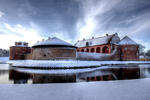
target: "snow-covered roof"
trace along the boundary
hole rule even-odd
[[[120,45],[140,45],[138,44],[130,38],[127,36],[126,36],[117,44]]]
[[[56,37],[52,37],[54,38],[48,38],[47,40],[43,40],[39,42],[38,42],[34,45],[33,46],[33,47],[44,46],[64,46],[75,47],[73,45],[62,40]]]
[[[120,38],[119,38],[117,33],[115,33],[115,34],[103,36],[103,37],[94,38],[85,40],[85,39],[81,41],[78,41],[75,45],[75,46],[80,47],[92,46],[106,44],[112,43],[116,43],[120,41]],[[111,38],[115,37],[114,38],[114,39]],[[111,41],[112,40],[114,41]]]

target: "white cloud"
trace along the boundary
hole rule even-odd
[[[4,14],[4,13],[0,11],[0,16],[1,18]]]
[[[77,30],[79,30],[79,32],[77,38],[80,40],[84,38],[88,38],[92,36],[98,26],[99,28],[101,27],[103,23],[99,24],[98,25],[98,20],[100,20],[100,18],[97,19],[97,16],[103,15],[106,12],[112,9],[120,0],[110,1],[112,0],[101,0],[95,3],[95,1],[93,0],[88,0],[87,2],[81,1],[83,5],[81,6],[83,6],[83,10],[84,18],[78,21],[77,26]],[[81,21],[82,20],[84,21]]]
[[[42,40],[43,36],[42,38],[35,29],[28,29],[19,24],[14,26],[12,26],[8,24],[5,23],[5,25],[6,29],[10,31],[10,33],[8,34],[0,34],[0,46],[1,46],[0,48],[3,48],[8,49],[9,47],[10,46],[15,45],[13,44],[17,41],[25,41],[29,43],[30,45],[31,46],[39,40]]]

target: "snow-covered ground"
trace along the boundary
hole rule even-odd
[[[9,61],[6,63],[11,63],[13,67],[14,66],[18,66],[29,67],[46,67],[57,68],[55,67],[60,68],[67,68],[82,67],[97,67],[105,65],[118,65],[122,64],[120,65],[136,64],[150,64],[150,61],[85,61],[69,60],[56,60],[58,61],[54,60],[53,61],[51,60],[12,60],[14,61]]]
[[[9,60],[9,57],[0,57],[0,63],[3,62],[5,62]]]
[[[23,85],[16,85],[10,84],[0,85],[0,100],[149,100],[150,98],[150,94],[149,96],[150,90],[150,85],[149,87],[150,81],[150,79],[139,79],[135,80],[129,80],[113,81],[93,82],[72,83],[67,83],[47,84],[37,84],[31,85],[33,84]]]

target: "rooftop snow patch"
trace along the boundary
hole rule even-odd
[[[117,44],[120,45],[139,45],[137,43],[127,36],[126,36]]]
[[[79,41],[75,44],[75,46],[80,47],[92,46],[97,45],[101,45],[110,43],[111,40],[111,43],[116,43],[120,41],[120,38],[119,38],[117,33],[115,33],[115,34],[103,36],[103,37],[94,38],[85,40]],[[112,40],[113,40],[113,41],[112,42]]]
[[[39,42],[38,42],[34,45],[32,46],[34,47],[38,46],[42,46],[47,45],[45,46],[50,45],[54,45],[65,46],[69,46],[73,47],[73,45],[62,40],[57,38],[58,37],[55,37],[51,38],[46,39],[48,40],[43,40]]]

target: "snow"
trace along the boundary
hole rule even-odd
[[[58,37],[52,37],[54,38],[50,38],[46,40],[44,40],[40,42],[38,42],[34,45],[32,46],[36,46],[47,45],[62,45],[69,46],[73,46],[73,45],[66,42],[57,38]]]
[[[29,73],[45,74],[58,74],[56,75],[61,74],[73,74],[82,73],[87,72],[85,73],[90,72],[94,72],[96,70],[103,69],[107,69],[111,67],[105,66],[104,67],[92,68],[77,69],[55,69],[57,70],[53,69],[49,70],[45,70],[41,69],[43,70],[38,69],[34,69],[22,68],[16,68],[15,70],[20,72]]]
[[[117,44],[120,45],[139,45],[137,43],[127,36],[126,36]]]
[[[85,47],[87,42],[88,42],[89,46],[97,45],[106,44],[107,44],[109,39],[113,36],[111,35],[107,35],[109,36],[100,37],[92,39],[90,39],[79,41],[75,44],[75,46],[80,47]]]
[[[150,90],[150,85],[149,87],[150,81],[150,79],[147,78],[145,79],[130,80],[112,81],[92,82],[72,83],[67,83],[47,84],[25,84],[27,85],[20,84],[22,85],[14,84],[10,84],[0,85],[0,100],[49,100],[47,99],[54,100],[101,100],[99,99],[104,100],[149,100],[150,96],[149,94]]]
[[[150,61],[86,61],[70,60],[14,60],[6,62],[12,64],[12,66],[16,66],[29,67],[43,67],[58,68],[72,68],[77,67],[81,68],[90,67],[99,67],[105,65],[121,65],[136,64],[150,64]]]
[[[114,34],[106,36],[96,38],[90,39],[79,41],[75,44],[75,46],[80,47],[86,47],[86,44],[88,41],[88,45],[91,46],[97,45],[108,44],[110,39],[112,39],[114,40],[110,42],[115,43],[116,43],[120,41],[120,40],[117,33],[115,34]],[[113,37],[114,37],[114,38],[113,39]]]
[[[9,57],[0,57],[0,63],[5,62],[9,60]]]

